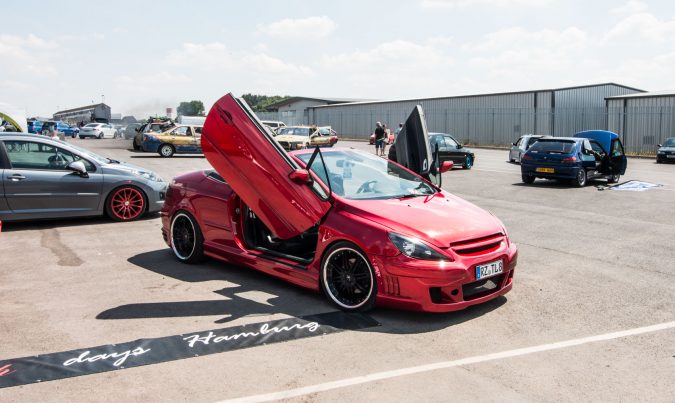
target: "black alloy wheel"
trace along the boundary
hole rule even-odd
[[[170,229],[170,243],[173,251],[178,260],[184,263],[195,263],[203,260],[203,236],[198,225],[194,219],[189,213],[181,211],[175,215],[172,221]]]
[[[373,269],[365,255],[358,247],[348,242],[338,242],[328,249],[322,261],[320,280],[322,289],[332,303],[342,310],[347,311],[367,311],[374,306],[377,293],[377,284]]]
[[[522,175],[522,182],[526,184],[530,184],[534,183],[536,177],[527,175]]]

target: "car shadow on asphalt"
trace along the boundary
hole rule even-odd
[[[10,222],[6,221],[2,221],[2,233],[6,233],[33,230],[38,230],[60,228],[72,227],[88,225],[116,224],[120,224],[120,221],[115,221],[105,216],[94,216],[92,217],[77,217],[53,219],[43,219],[39,221],[14,221]],[[133,221],[142,221],[153,220],[159,218],[159,212],[147,213],[142,217]]]
[[[139,254],[127,260],[141,269],[147,270],[162,276],[188,283],[195,283],[213,281],[221,281],[226,286],[216,285],[213,292],[224,298],[193,301],[180,301],[126,304],[105,310],[97,315],[96,319],[107,320],[207,316],[217,316],[215,323],[225,323],[247,316],[261,316],[277,314],[284,314],[293,317],[298,317],[336,310],[321,294],[288,283],[252,269],[212,260],[199,264],[188,265],[176,261],[169,248]],[[456,312],[438,313],[409,312],[390,309],[376,308],[368,313],[382,325],[360,331],[400,334],[409,334],[429,332],[442,329],[475,319],[498,308],[507,302],[507,297],[499,297],[491,301]],[[170,292],[170,285],[165,285],[166,290]]]

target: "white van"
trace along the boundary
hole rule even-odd
[[[266,121],[264,120],[260,122],[271,128],[274,133],[277,133],[279,129],[286,126],[284,122],[278,121]]]

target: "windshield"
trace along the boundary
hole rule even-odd
[[[567,154],[571,153],[574,149],[575,145],[575,141],[556,141],[538,140],[535,144],[531,146],[529,150],[534,153],[540,152],[545,153],[550,153]]]
[[[309,136],[310,132],[310,128],[305,127],[303,128],[286,127],[284,128],[279,129],[278,135],[292,135],[305,136]]]
[[[395,163],[373,155],[353,150],[335,150],[322,152],[327,169],[332,190],[337,195],[348,199],[357,200],[389,199],[394,198],[421,196],[435,194],[436,190],[421,178]],[[327,185],[326,174],[321,160],[318,156],[313,162],[311,170]],[[297,155],[305,164],[310,160],[311,154],[306,153]]]
[[[675,138],[668,138],[663,144],[664,147],[675,147]]]

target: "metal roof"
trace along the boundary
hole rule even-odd
[[[365,101],[363,99],[347,98],[316,98],[308,97],[294,96],[278,102],[268,105],[265,109],[273,109],[278,108],[282,106],[296,102],[305,100],[310,101],[326,102],[327,104],[350,103],[361,101]]]
[[[645,92],[640,93],[636,94],[632,94],[620,95],[604,98],[607,99],[616,99],[637,98],[641,98],[662,97],[666,97],[675,96],[675,90],[661,90],[663,91]]]
[[[99,104],[93,104],[81,107],[73,108],[56,112],[53,114],[55,115],[63,113],[80,111],[92,109],[102,105],[108,107],[106,104],[102,103],[97,103]]]
[[[604,83],[585,85],[566,87],[521,91],[489,93],[468,95],[448,96],[425,98],[413,98],[390,100],[382,100],[364,101],[344,103],[340,103],[340,106],[352,105],[376,104],[381,103],[388,103],[409,102],[427,100],[447,99],[466,98],[470,98],[490,96],[496,96],[518,94],[523,94],[539,92],[553,92],[586,88],[606,86],[612,85],[640,92],[646,92],[643,90],[639,89],[611,82]],[[330,105],[321,105],[312,107],[313,108],[324,108],[332,106]]]

